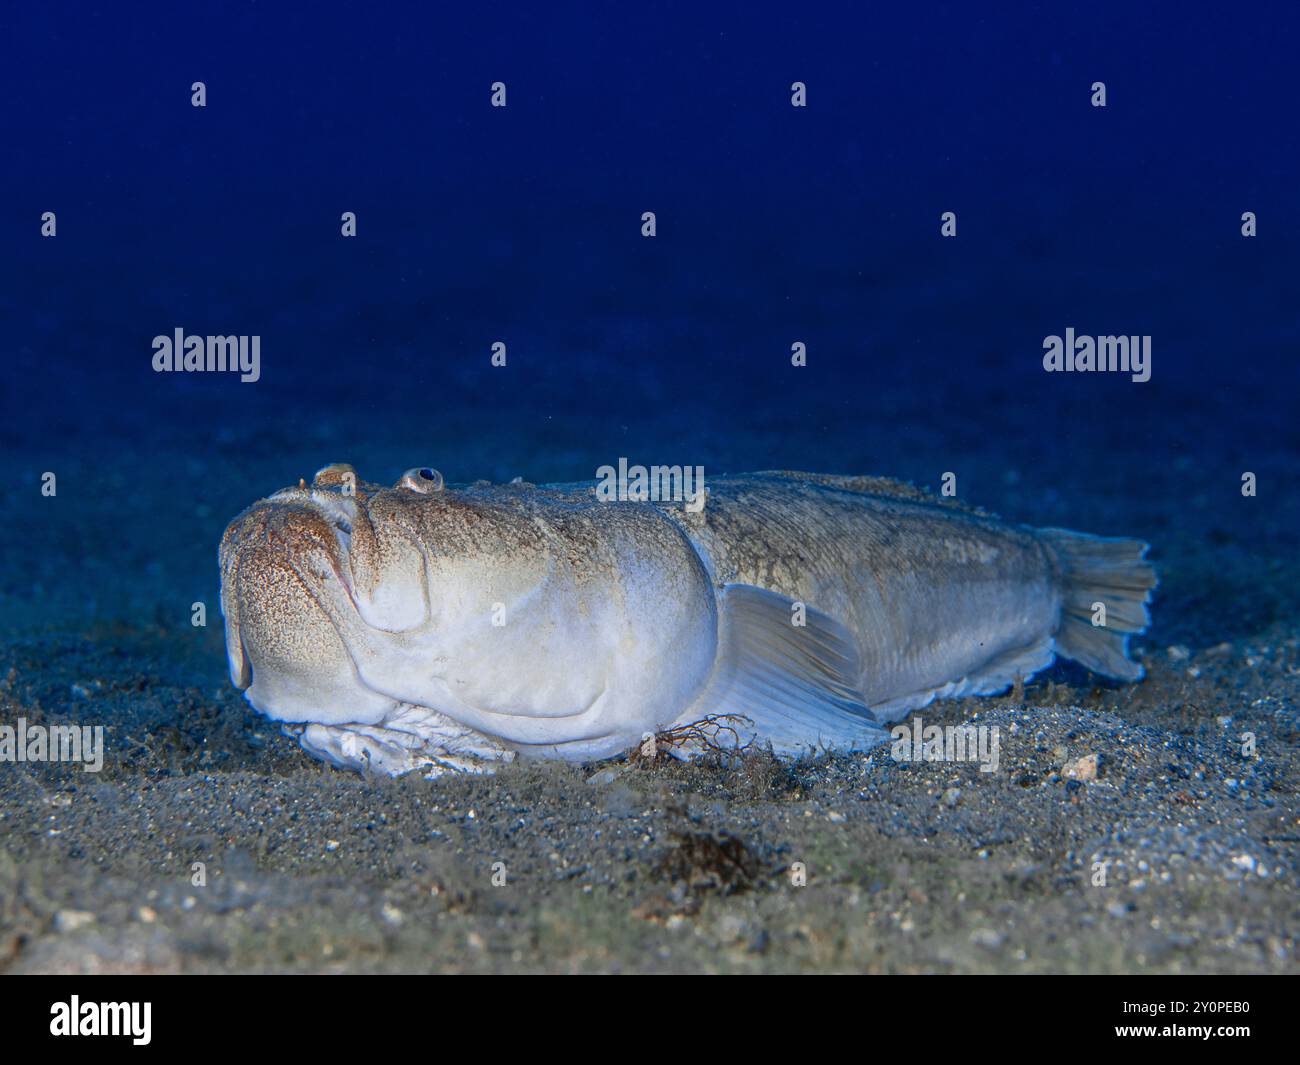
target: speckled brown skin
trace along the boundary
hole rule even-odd
[[[692,513],[680,503],[600,502],[591,483],[546,486],[426,483],[412,471],[392,489],[357,481],[348,466],[336,466],[254,505],[232,522],[221,544],[224,608],[232,678],[258,708],[281,720],[345,725],[386,723],[400,704],[427,707],[512,749],[570,757],[603,757],[628,748],[644,733],[708,711],[698,702],[716,666],[724,586],[751,585],[803,603],[840,623],[855,643],[860,700],[885,721],[941,695],[992,691],[1051,662],[1066,609],[1080,609],[1051,532],[1034,531],[882,478],[776,472],[711,478],[703,511]],[[498,604],[510,604],[511,624],[488,630],[486,619]],[[1155,584],[1148,565],[1138,562],[1138,594]],[[1138,632],[1146,616],[1139,606],[1126,629]],[[1117,545],[1139,559],[1143,544]]]
[[[987,514],[888,479],[779,472],[710,479],[708,503],[697,516],[669,510],[710,561],[714,581],[756,585],[811,605],[842,622],[858,637],[862,668],[860,689],[868,706],[932,689],[975,672],[999,655],[1025,648],[1054,633],[1061,617],[1061,578],[1050,551],[1030,530],[1005,523]]]

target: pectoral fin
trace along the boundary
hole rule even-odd
[[[733,715],[750,719],[754,727],[741,734],[780,753],[792,754],[819,748],[866,749],[889,736],[876,722],[858,690],[859,657],[852,634],[837,620],[808,606],[796,612],[794,600],[751,585],[727,584],[719,598],[719,651],[714,673],[701,696],[677,723],[687,724],[711,715]]]

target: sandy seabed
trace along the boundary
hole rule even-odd
[[[1115,483],[1071,485],[1067,469],[1008,474],[1006,463],[974,452],[965,459],[976,501],[1015,519],[1150,537],[1162,579],[1151,633],[1135,642],[1149,676],[1136,686],[1102,684],[1074,667],[1058,666],[1017,694],[931,706],[926,723],[997,726],[1000,768],[984,774],[975,763],[895,762],[888,749],[781,764],[758,751],[732,761],[511,765],[494,777],[368,778],[317,764],[246,705],[228,681],[215,595],[215,547],[222,525],[247,501],[331,459],[361,460],[334,441],[277,442],[254,467],[144,453],[105,470],[92,459],[62,462],[58,512],[39,510],[36,457],[1,568],[0,722],[104,724],[108,749],[102,773],[49,764],[0,765],[0,969],[9,972],[436,971],[1295,972],[1300,814],[1296,753],[1300,660],[1293,503],[1270,504],[1265,534],[1254,511],[1189,498],[1168,466],[1112,474]],[[208,627],[190,626],[192,601],[208,603]],[[891,474],[908,472],[854,457],[851,467]]]

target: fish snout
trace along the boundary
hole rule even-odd
[[[277,720],[330,722],[333,714],[343,714],[351,721],[377,720],[393,703],[362,686],[343,634],[355,609],[351,588],[349,550],[355,503],[351,498],[301,487],[280,492],[246,510],[227,527],[220,549],[221,599],[231,680],[258,710]]]

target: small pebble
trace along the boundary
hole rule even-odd
[[[95,916],[92,912],[68,909],[57,911],[54,920],[54,928],[61,933],[68,933],[76,930],[95,921]]]
[[[1099,759],[1095,752],[1066,763],[1063,767],[1062,772],[1063,776],[1070,780],[1075,780],[1085,782],[1093,781],[1097,778]]]

